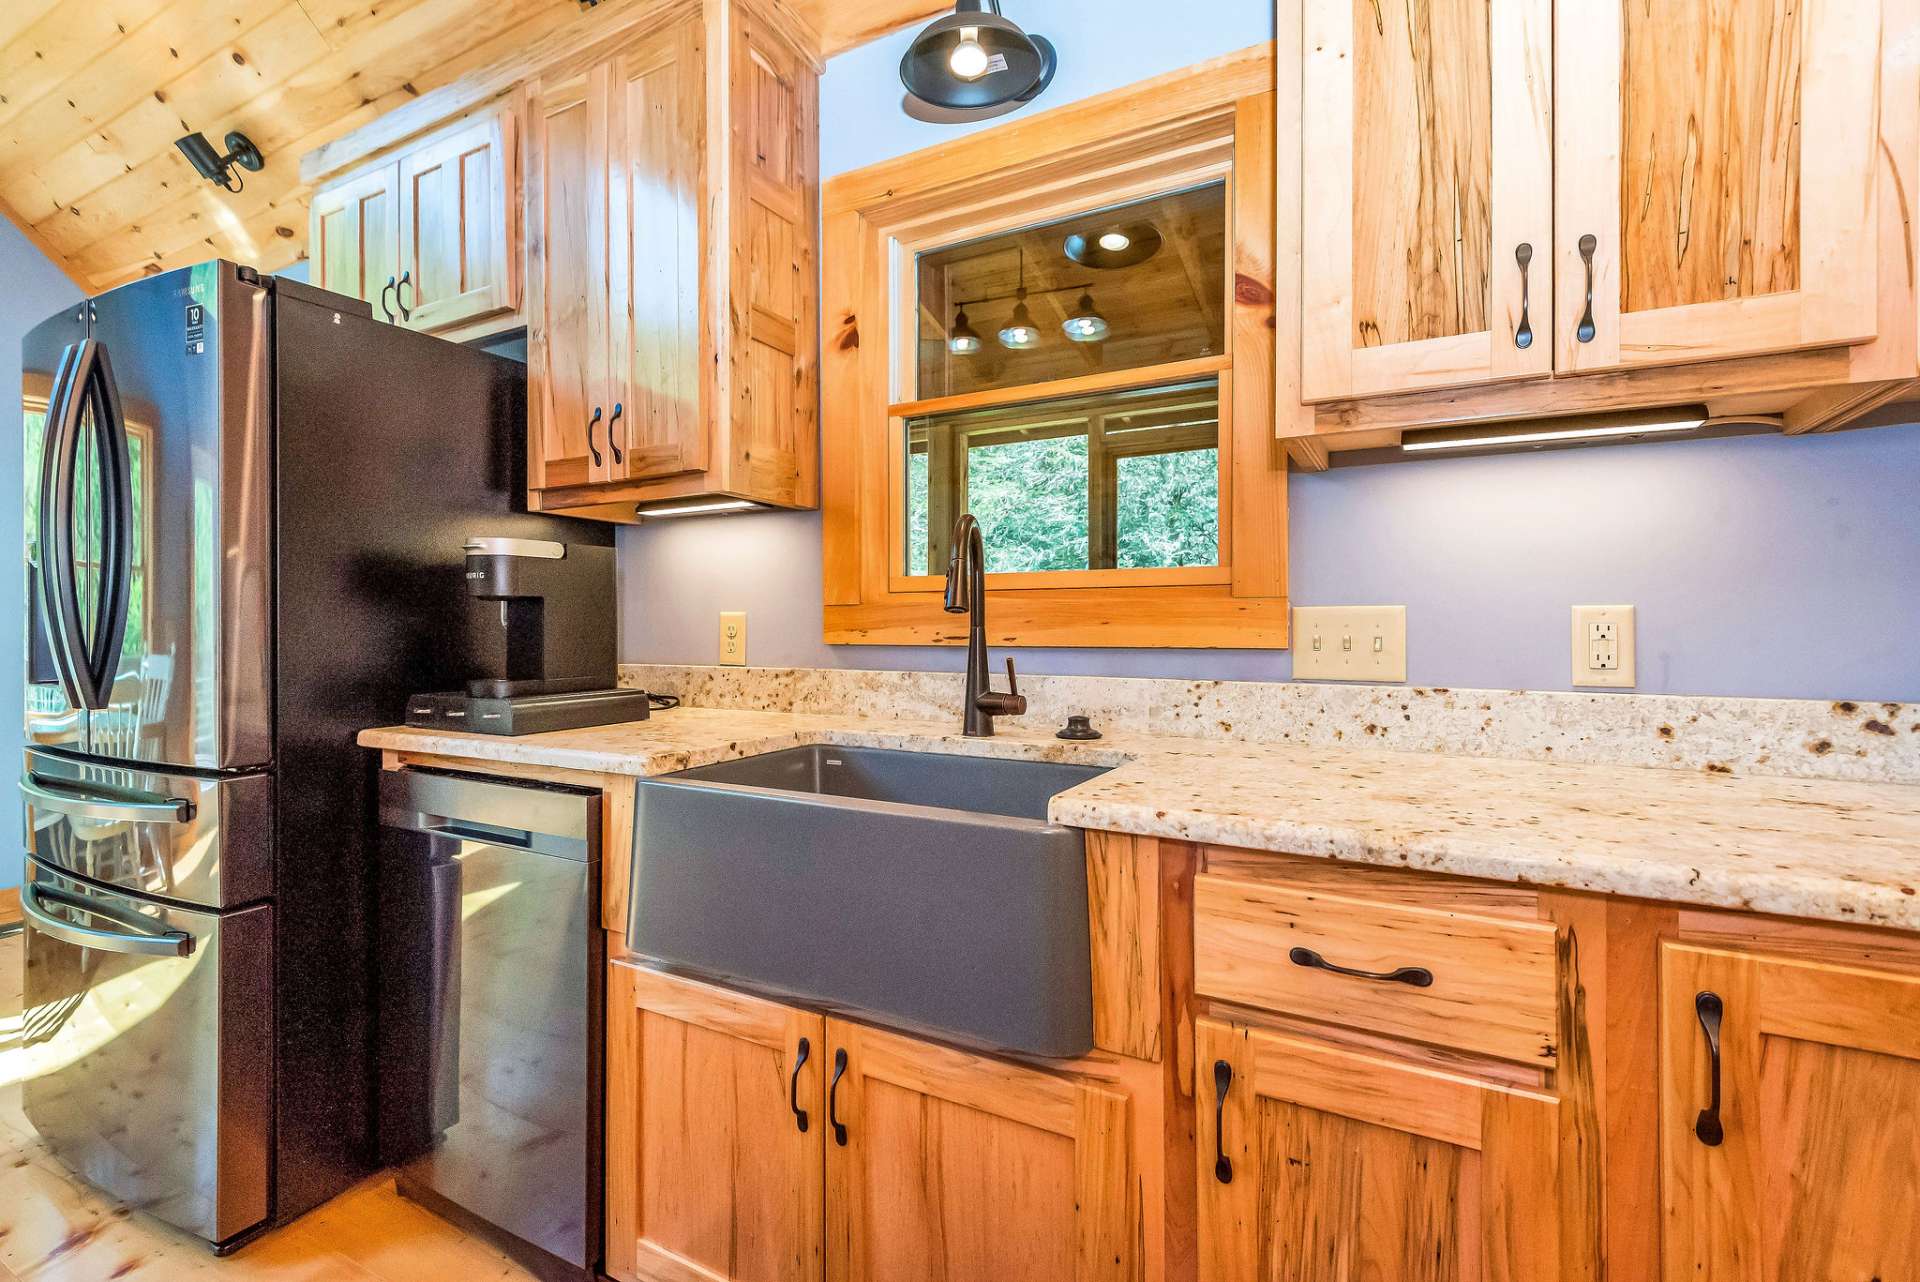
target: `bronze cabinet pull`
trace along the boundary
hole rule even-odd
[[[1289,954],[1289,960],[1296,965],[1354,978],[1380,982],[1399,983],[1418,988],[1432,987],[1433,973],[1425,967],[1403,967],[1387,972],[1373,972],[1349,968],[1329,962],[1319,953],[1303,947],[1294,947]]]
[[[1224,1140],[1224,1107],[1234,1074],[1231,1066],[1226,1060],[1216,1060],[1214,1067],[1214,1081],[1216,1093],[1216,1160],[1214,1172],[1217,1181],[1222,1184],[1231,1184],[1233,1177],[1232,1163],[1225,1153]]]
[[[1694,1132],[1704,1146],[1719,1147],[1725,1138],[1721,1116],[1722,1084],[1721,1034],[1724,1009],[1722,997],[1711,991],[1701,991],[1695,997],[1696,1015],[1707,1041],[1710,1055],[1710,1103],[1697,1115]]]
[[[1534,332],[1530,323],[1530,283],[1529,270],[1533,255],[1533,246],[1528,242],[1523,242],[1516,247],[1515,258],[1521,272],[1522,282],[1522,307],[1519,324],[1514,335],[1515,346],[1522,350],[1530,349],[1534,340]]]
[[[614,429],[624,414],[624,403],[616,403],[607,427],[609,448],[612,456],[613,462],[617,465],[624,463],[624,454],[618,444]]]
[[[798,1102],[798,1081],[802,1068],[808,1061],[810,1054],[810,1040],[802,1036],[798,1041],[797,1052],[790,1079],[790,1108],[795,1118],[798,1131],[805,1134],[809,1128],[809,1118],[807,1110],[801,1108]]]
[[[834,1071],[831,1081],[829,1095],[829,1119],[837,1146],[844,1147],[848,1145],[848,1133],[846,1125],[839,1120],[837,1114],[837,1093],[840,1083],[848,1068],[848,1058],[846,1050],[842,1048],[835,1051]]]
[[[380,304],[386,320],[390,323],[396,320],[396,315],[387,301],[388,293],[393,293],[397,296],[396,279],[391,275],[380,293]]]
[[[603,456],[595,443],[594,432],[595,426],[600,423],[603,417],[602,407],[596,406],[587,426],[587,440],[590,456],[595,467],[603,464]]]
[[[1598,333],[1594,317],[1594,255],[1597,248],[1597,237],[1589,233],[1582,236],[1578,245],[1585,268],[1586,283],[1585,310],[1576,332],[1577,340],[1583,344],[1592,342]]]

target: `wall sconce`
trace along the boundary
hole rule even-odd
[[[1053,45],[1043,37],[1030,35],[1000,14],[1000,0],[957,0],[954,12],[929,25],[917,35],[900,63],[900,77],[908,93],[908,110],[918,118],[951,123],[993,118],[1037,98],[1050,84],[1058,65]]]
[[[224,140],[227,152],[221,155],[201,132],[195,132],[177,140],[176,145],[202,177],[230,192],[239,193],[244,187],[244,180],[234,172],[235,166],[258,173],[264,166],[264,156],[257,147],[243,132],[235,131],[227,134]]]

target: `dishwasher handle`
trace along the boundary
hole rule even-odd
[[[548,785],[533,786],[448,772],[411,769],[383,772],[380,781],[380,815],[382,827],[519,850],[582,862],[594,862],[600,857],[600,795],[593,791]]]

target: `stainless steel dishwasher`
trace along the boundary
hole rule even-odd
[[[600,796],[595,792],[418,769],[382,773],[378,1038],[380,1151],[405,1194],[466,1227],[482,1228],[543,1278],[592,1278],[601,1256],[602,1156],[602,982],[605,949],[599,925]]]

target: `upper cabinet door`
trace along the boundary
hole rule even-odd
[[[1876,335],[1876,147],[1879,128],[1881,0],[1713,0],[1709,3],[1647,3],[1643,0],[1560,0],[1557,10],[1557,368],[1570,372],[1689,362],[1861,342]]]
[[[1303,382],[1307,401],[1324,401],[1550,374],[1553,350],[1545,332],[1553,314],[1550,265],[1553,224],[1552,89],[1552,0],[1440,0],[1418,5],[1383,4],[1373,0],[1304,0],[1303,284]]]
[[[377,318],[398,319],[390,287],[398,277],[399,203],[397,165],[390,162],[317,192],[310,209],[310,281],[318,287],[371,302]]]
[[[402,321],[412,328],[432,333],[513,310],[518,305],[518,274],[514,260],[512,226],[518,201],[512,114],[504,109],[421,144],[399,158],[401,305],[407,309]]]
[[[1661,952],[1660,1106],[1663,1276],[1669,1282],[1758,1282],[1762,1279],[1911,1279],[1920,1273],[1920,1061],[1920,976],[1869,971],[1811,959],[1792,959],[1666,943]]]
[[[639,41],[615,59],[610,150],[611,252],[610,272],[611,342],[616,420],[611,427],[611,477],[641,479],[706,469],[708,461],[708,425],[703,411],[701,342],[703,237],[702,178],[707,108],[700,23],[678,22]]]
[[[529,488],[537,490],[582,485],[615,477],[607,426],[616,404],[608,395],[609,278],[607,197],[609,112],[612,87],[611,64],[602,63],[578,74],[541,84],[530,98],[526,185],[529,461]]]

